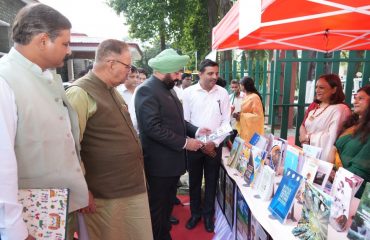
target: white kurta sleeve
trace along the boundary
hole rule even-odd
[[[4,80],[0,78],[0,167],[0,235],[2,240],[25,239],[28,234],[27,228],[23,220],[21,215],[23,207],[18,202],[18,186],[17,163],[14,149],[14,145],[17,123],[17,111],[13,92]]]

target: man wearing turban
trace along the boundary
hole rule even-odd
[[[173,88],[176,80],[180,77],[180,70],[185,66],[189,59],[187,55],[179,55],[172,49],[166,49],[153,58],[149,60],[149,65],[154,71],[153,75],[138,88],[135,99],[135,110],[142,144],[144,153],[144,164],[148,187],[149,201],[154,239],[171,239],[169,218],[172,210],[172,201],[176,195],[177,183],[181,175],[185,173],[186,165],[186,150],[195,151],[202,147],[202,142],[193,138],[189,138],[186,136],[195,137],[198,128],[185,121],[184,121],[182,105],[174,92]],[[206,133],[207,129],[200,129],[199,133]]]

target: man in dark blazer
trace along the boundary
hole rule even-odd
[[[172,49],[166,49],[155,57],[149,60],[149,65],[154,71],[153,75],[139,87],[136,94],[135,101],[135,108],[144,154],[144,162],[147,181],[148,185],[149,201],[154,239],[171,239],[169,219],[173,205],[172,201],[176,195],[177,183],[181,175],[185,173],[186,165],[186,150],[195,151],[204,145],[198,140],[194,139],[196,133],[198,129],[189,123],[184,121],[182,105],[175,93],[173,89],[174,81],[180,78],[180,70],[185,66],[189,59],[186,55],[179,55]],[[206,133],[207,129],[202,129],[197,132]]]

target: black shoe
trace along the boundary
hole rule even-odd
[[[214,225],[212,217],[205,217],[204,220],[204,226],[206,231],[211,233],[214,232]]]
[[[171,215],[169,219],[169,222],[174,225],[175,225],[179,224],[179,220],[175,217]]]
[[[190,230],[194,228],[195,228],[199,221],[200,221],[201,217],[197,216],[199,217],[192,216],[188,221],[186,225],[186,228]]]

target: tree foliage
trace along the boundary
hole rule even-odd
[[[194,52],[197,51],[198,55],[198,59],[203,59],[210,50],[211,46],[212,29],[230,8],[231,4],[231,0],[107,0],[108,5],[112,7],[117,13],[123,13],[129,26],[129,31],[130,37],[138,39],[144,42],[148,41],[154,45],[159,45],[161,50],[165,49],[166,47],[170,46],[191,57],[191,66],[195,61],[195,57]]]

